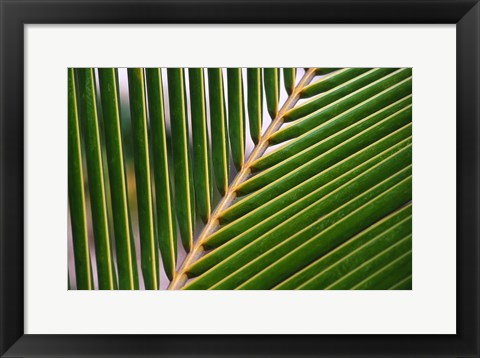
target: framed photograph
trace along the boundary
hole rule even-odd
[[[0,273],[0,357],[230,356],[479,357],[479,110],[480,6],[476,0],[380,1],[175,1],[0,1],[1,16],[0,141],[1,264]]]

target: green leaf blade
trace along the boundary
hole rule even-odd
[[[241,170],[244,161],[245,149],[245,124],[244,111],[243,84],[242,73],[240,68],[228,68],[227,71],[228,93],[228,110],[229,130],[232,158],[237,171]]]
[[[326,75],[339,70],[342,68],[317,68],[315,71],[316,75]]]
[[[370,68],[345,68],[322,79],[307,86],[302,90],[300,94],[301,98],[306,98],[311,97],[330,90],[346,82],[373,69]]]
[[[195,212],[194,192],[191,178],[192,176],[192,170],[189,150],[188,129],[184,75],[183,69],[179,68],[169,68],[167,71],[170,111],[170,118],[172,134],[172,143],[174,170],[176,209],[180,232],[183,245],[186,251],[189,252],[193,243]]]
[[[87,165],[88,180],[89,184],[93,226],[99,287],[101,289],[115,289],[112,256],[108,225],[105,187],[101,149],[99,122],[97,110],[94,73],[92,68],[76,69],[79,81],[80,95],[80,100],[84,122],[85,136],[84,134]]]
[[[125,175],[125,164],[123,152],[123,144],[121,130],[118,85],[116,79],[116,71],[112,68],[99,68],[100,90],[105,129],[105,134],[112,205],[112,210],[119,271],[120,289],[131,289],[134,285],[136,274],[133,266],[136,260],[135,249],[132,243],[130,215],[127,193],[127,185]]]
[[[247,68],[247,84],[248,96],[247,100],[249,124],[250,124],[250,131],[251,137],[255,145],[259,142],[261,134],[263,117],[263,101],[262,78],[262,72],[260,68]]]
[[[283,71],[285,89],[286,89],[288,95],[292,95],[295,86],[296,74],[296,68],[284,68]]]
[[[279,91],[279,82],[280,84],[279,75],[279,68],[264,68],[264,79],[265,93],[267,104],[268,113],[273,121],[278,113]]]
[[[189,68],[189,80],[191,111],[193,146],[193,167],[196,201],[198,213],[203,222],[206,223],[210,217],[211,207],[211,188],[210,169],[209,152],[210,152],[207,128],[207,122],[205,98],[205,87],[203,69],[199,68]]]
[[[146,72],[148,95],[148,101],[151,129],[151,140],[153,159],[153,169],[155,184],[158,241],[164,269],[168,278],[172,280],[175,274],[177,254],[177,240],[175,211],[173,205],[173,196],[168,163],[167,143],[164,112],[164,105],[161,70],[154,68],[148,68]]]
[[[146,106],[145,81],[143,68],[128,68],[128,74],[129,92],[133,134],[134,153],[137,199],[141,249],[141,264],[143,277],[146,289],[151,290],[157,290],[159,287],[159,280],[158,269],[159,265],[158,254],[158,242],[155,233],[153,217],[153,210],[150,167],[149,148],[148,130]]]
[[[68,71],[68,187],[69,201],[73,246],[77,289],[82,290],[88,290],[93,289],[90,255],[89,248],[87,227],[82,161],[80,131],[80,127],[77,104],[75,79],[73,69],[69,68]]]
[[[212,146],[212,163],[216,185],[221,195],[225,194],[227,190],[229,181],[229,150],[228,127],[226,118],[225,103],[222,69],[218,68],[209,68],[208,72],[210,111]]]

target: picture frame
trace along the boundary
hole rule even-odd
[[[328,356],[465,357],[479,357],[479,233],[478,228],[479,206],[479,135],[480,113],[479,104],[480,6],[476,0],[463,0],[391,1],[373,2],[365,0],[309,1],[262,0],[255,2],[227,1],[223,0],[211,1],[111,1],[17,1],[1,0],[1,66],[0,133],[1,137],[0,184],[0,249],[1,257],[0,280],[0,351],[1,357],[72,356],[193,356]],[[24,78],[24,24],[55,24],[59,23],[80,24],[131,24],[171,23],[314,24],[320,23],[333,24],[456,24],[457,52],[457,271],[457,334],[453,335],[49,335],[24,335],[24,270],[25,260],[24,251],[25,173]]]

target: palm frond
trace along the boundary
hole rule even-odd
[[[412,285],[412,74],[411,68],[310,68],[297,80],[297,68],[248,68],[244,80],[242,68],[227,68],[225,89],[222,69],[190,68],[186,79],[184,69],[171,68],[167,70],[168,92],[164,87],[160,69],[128,69],[137,194],[142,274],[146,289],[159,288],[159,249],[170,289],[409,289]],[[129,207],[126,197],[117,83],[113,69],[101,69],[99,73],[117,254],[120,288],[134,288],[134,246],[126,256],[130,236]],[[109,242],[101,157],[101,149],[92,69],[78,70],[86,123],[85,144],[92,213],[104,202],[103,221],[94,223],[95,243]],[[81,152],[75,132],[75,109],[69,112],[69,141],[73,144],[69,152],[73,159],[69,170],[70,208],[73,228],[75,218],[74,243],[83,256],[78,258],[77,288],[87,275],[88,247],[82,205]],[[176,222],[187,255],[176,269]],[[271,122],[263,132],[263,92]],[[254,148],[248,151],[246,133],[247,123]],[[168,97],[169,115],[164,111],[164,92]],[[230,159],[237,171],[230,182]],[[75,108],[74,95],[69,95],[69,108]],[[214,180],[221,198],[213,192]],[[280,104],[283,90],[288,98]],[[196,222],[196,213],[205,225]],[[96,253],[96,262],[104,263]],[[282,74],[284,89],[280,86]]]

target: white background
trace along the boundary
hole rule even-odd
[[[28,25],[26,29],[25,93],[26,97],[26,142],[25,313],[25,333],[59,334],[64,333],[299,333],[361,333],[426,333],[455,334],[455,265],[456,236],[455,207],[456,148],[455,137],[455,25],[377,25],[373,26],[329,25],[247,25],[76,26],[68,25]],[[67,67],[115,67],[363,67],[413,67],[413,291],[382,291],[244,291],[125,291],[109,292],[66,291],[67,241]]]

